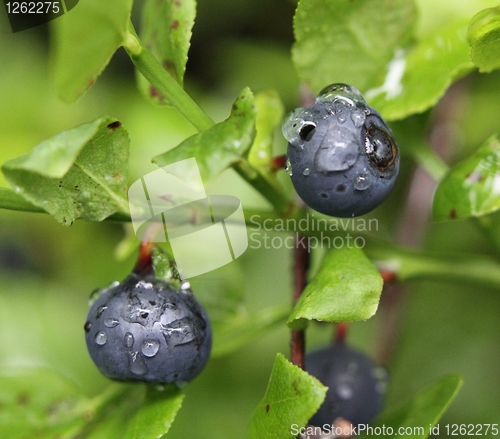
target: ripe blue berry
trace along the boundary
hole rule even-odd
[[[399,170],[399,154],[398,147],[390,129],[376,110],[367,105],[361,93],[353,87],[343,84],[332,84],[324,89],[318,96],[314,104],[308,108],[297,108],[288,115],[283,124],[283,134],[288,141],[287,158],[287,169],[297,193],[308,206],[324,214],[339,217],[347,217],[363,215],[378,206],[390,193],[396,181]]]
[[[104,375],[112,379],[124,381],[143,381],[165,383],[180,383],[190,381],[201,372],[209,358],[212,341],[211,327],[207,315],[188,287],[174,290],[170,284],[156,278],[150,274],[142,275],[133,272],[121,283],[112,284],[109,288],[100,291],[91,307],[85,326],[87,348],[95,364]]]
[[[382,409],[384,396],[387,385],[387,375],[384,368],[377,367],[365,354],[338,343],[328,347],[317,350],[308,354],[305,359],[307,371],[318,379],[325,385],[329,387],[325,400],[319,410],[311,419],[309,423],[317,426],[332,425],[337,418],[344,418],[356,426],[360,424],[369,424]]]

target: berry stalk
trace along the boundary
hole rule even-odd
[[[307,249],[297,244],[301,237],[297,235],[294,249],[294,264],[293,268],[294,274],[294,290],[292,303],[295,305],[299,299],[307,283],[307,271],[309,267],[310,255]],[[301,368],[305,370],[305,363],[304,359],[305,355],[305,330],[291,330],[291,362]]]

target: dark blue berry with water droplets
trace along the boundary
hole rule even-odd
[[[172,285],[149,274],[143,275],[133,273],[122,282],[101,291],[99,295],[94,294],[94,299],[84,326],[88,350],[95,364],[104,375],[112,379],[124,381],[142,381],[164,383],[180,383],[190,381],[201,372],[209,358],[212,341],[212,332],[207,314],[195,298],[187,283],[177,290]]]
[[[360,92],[353,87],[345,84],[332,84],[324,89],[318,96],[314,104],[308,108],[297,108],[288,115],[283,124],[283,133],[288,142],[286,169],[298,194],[307,205],[316,210],[327,215],[341,217],[349,217],[362,215],[372,210],[385,200],[393,188],[399,172],[399,152],[397,144],[391,131],[378,112],[367,104]]]
[[[385,369],[377,366],[364,354],[341,343],[337,343],[328,347],[311,352],[305,357],[306,370],[318,379],[325,385],[329,387],[324,402],[316,414],[310,419],[309,424],[319,426],[332,425],[337,418],[343,418],[356,426],[360,424],[368,424],[381,412],[387,385],[387,373]]]

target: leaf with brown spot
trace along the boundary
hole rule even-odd
[[[144,2],[141,38],[144,44],[159,61],[167,71],[178,83],[182,85],[186,66],[196,11],[196,0],[187,0],[183,2],[173,2],[169,0],[148,0]],[[149,83],[142,75],[138,74],[138,86],[145,97],[157,104],[169,104],[156,90],[153,92]]]
[[[284,438],[291,437],[290,432],[291,425],[305,426],[307,422],[318,409],[324,400],[327,388],[316,379],[303,370],[289,362],[282,354],[277,354],[266,393],[263,399],[257,407],[252,417],[249,428],[249,439]]]

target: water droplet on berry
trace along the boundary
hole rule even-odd
[[[108,307],[106,306],[102,306],[98,308],[96,312],[96,318],[100,318],[103,313]]]
[[[134,338],[132,333],[128,332],[127,332],[124,337],[124,343],[126,347],[130,348],[133,346],[134,342]]]
[[[88,304],[89,306],[93,306],[92,305],[97,299],[105,290],[106,289],[99,288],[94,290],[93,290],[89,297]]]
[[[104,320],[104,325],[109,328],[113,328],[119,325],[119,320],[115,318],[108,318]]]
[[[102,346],[102,345],[106,344],[108,337],[106,332],[104,331],[99,331],[96,335],[95,337],[95,341],[97,344]]]
[[[186,318],[173,322],[167,327],[163,327],[162,333],[168,345],[173,347],[174,346],[185,344],[190,342],[195,339],[197,335],[195,332],[196,328],[191,325],[191,320]]]
[[[287,172],[289,176],[292,176],[293,174],[292,166],[290,161],[291,160],[287,159],[285,165],[285,171]]]
[[[149,339],[143,341],[141,348],[142,353],[147,357],[151,357],[155,356],[158,351],[160,346],[159,342],[155,339]]]
[[[348,364],[347,369],[347,373],[351,375],[354,375],[356,372],[358,368],[358,365],[356,363],[352,362]]]
[[[326,87],[321,91],[316,99],[317,102],[343,102],[354,107],[357,102],[365,103],[365,100],[361,93],[354,87],[353,87],[346,84],[339,83],[335,84],[332,84]]]
[[[129,360],[129,367],[130,371],[136,375],[140,376],[145,375],[148,371],[148,369],[145,363],[143,356],[138,352],[132,352],[128,355],[130,355]]]
[[[88,321],[87,321],[84,326],[84,329],[87,334],[90,331],[91,327],[91,323]]]
[[[305,168],[303,172],[304,177],[305,176],[309,176],[310,174],[310,170],[309,168]]]
[[[364,111],[358,108],[351,110],[351,119],[354,124],[354,126],[358,128],[362,126],[366,119],[366,115]]]
[[[309,132],[316,127],[316,123],[313,121],[317,120],[317,116],[310,109],[304,108],[298,108],[289,113],[284,122],[282,127],[282,131],[284,136],[292,146],[302,149],[302,145]]]
[[[352,167],[356,161],[359,155],[359,141],[349,129],[334,124],[330,124],[324,137],[315,155],[315,167],[317,171],[325,173],[346,170]]]
[[[337,387],[336,392],[337,394],[340,399],[347,400],[351,399],[353,396],[353,390],[351,386],[346,383],[342,383]]]
[[[376,382],[375,389],[379,394],[385,394],[386,392],[387,387],[387,383],[383,381],[381,381],[377,383]]]
[[[369,174],[365,173],[357,173],[353,178],[353,185],[355,189],[362,191],[368,189],[371,183],[371,179]]]

